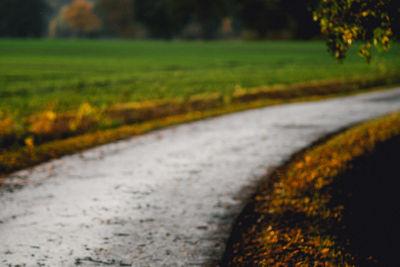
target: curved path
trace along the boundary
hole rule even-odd
[[[174,127],[89,150],[78,155],[68,156],[13,175],[8,181],[12,183],[16,176],[28,183],[25,187],[17,189],[7,186],[0,191],[0,266],[16,265],[37,266],[100,266],[104,265],[125,266],[194,266],[215,265],[221,256],[233,222],[257,183],[266,170],[280,164],[292,154],[323,135],[354,123],[400,109],[400,88],[382,92],[316,102],[285,105],[252,110]]]

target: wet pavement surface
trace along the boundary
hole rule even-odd
[[[221,256],[233,222],[265,172],[280,164],[295,152],[305,147],[318,138],[346,126],[393,111],[400,110],[400,89],[324,101],[277,106],[247,111],[169,128],[86,151],[77,155],[69,156],[11,175],[6,186],[0,189],[0,266],[208,266],[216,266]],[[26,185],[21,188],[11,186],[15,181],[23,181]]]

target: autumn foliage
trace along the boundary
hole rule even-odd
[[[400,113],[398,112],[362,124],[318,143],[297,155],[285,165],[276,170],[259,189],[257,193],[241,215],[236,225],[225,256],[225,266],[369,266],[381,262],[381,266],[388,266],[387,250],[377,253],[380,247],[386,248],[391,245],[397,247],[398,239],[389,245],[382,234],[395,216],[390,206],[397,207],[398,202],[392,200],[398,196],[396,190],[390,190],[390,184],[396,184],[394,170],[386,168],[361,171],[375,163],[389,161],[396,169],[398,156],[396,148],[390,159],[387,149],[382,151],[381,147],[391,147],[395,144],[400,145]],[[369,231],[360,232],[358,238],[351,239],[352,235],[357,236],[357,231],[374,221],[379,227],[365,228]],[[368,240],[373,249],[359,243],[361,238]],[[377,150],[381,151],[379,157],[371,159]],[[379,218],[374,218],[373,209],[378,210]],[[389,230],[395,235],[398,224]],[[383,197],[378,194],[394,196],[392,197]],[[382,191],[378,189],[382,183]],[[365,210],[363,215],[359,210]],[[368,193],[363,192],[366,188]]]
[[[387,1],[383,0],[322,0],[319,7],[314,13],[314,19],[320,23],[322,33],[326,36],[330,52],[339,60],[344,59],[347,51],[355,41],[362,41],[363,44],[359,51],[360,55],[364,57],[369,62],[371,59],[371,49],[374,44],[378,49],[387,51],[389,48],[389,42],[392,37],[391,20],[389,9],[391,0]]]
[[[137,34],[138,28],[135,21],[134,12],[134,0],[99,0],[98,5],[101,12],[105,14],[105,19],[113,32],[114,32],[120,37],[126,38],[133,37]]]
[[[66,19],[68,24],[72,29],[76,30],[79,35],[87,34],[88,33],[99,29],[102,23],[98,16],[94,13],[93,8],[93,3],[88,2],[85,0],[75,0],[66,10],[64,15]]]

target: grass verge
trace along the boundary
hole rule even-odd
[[[372,265],[389,266],[396,262],[396,252],[399,248],[398,241],[400,234],[398,227],[400,220],[399,197],[396,188],[398,177],[398,152],[400,148],[400,111],[359,125],[321,141],[294,156],[289,162],[275,171],[263,184],[239,217],[235,225],[224,256],[223,266],[368,266]]]
[[[50,111],[25,119],[25,125],[13,131],[12,120],[8,118],[0,120],[0,124],[8,124],[4,133],[0,133],[2,144],[0,155],[0,174],[4,175],[48,160],[70,154],[95,146],[164,127],[176,124],[205,118],[242,110],[283,103],[322,99],[328,97],[353,94],[362,92],[366,90],[379,90],[377,86],[400,83],[400,75],[387,76],[387,75],[341,81],[327,81],[268,87],[264,87],[245,91],[238,89],[231,95],[221,95],[217,93],[205,95],[195,95],[185,100],[153,101],[129,103],[112,106],[105,110],[99,110],[87,104],[82,106],[78,111],[60,114]]]

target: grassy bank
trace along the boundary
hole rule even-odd
[[[13,121],[8,119],[3,120],[3,123],[10,123],[11,127],[4,127],[3,139],[3,148],[0,154],[0,176],[44,162],[51,159],[78,152],[88,148],[144,133],[164,127],[239,111],[249,109],[285,103],[317,100],[337,96],[360,93],[368,90],[377,90],[384,89],[384,87],[374,87],[381,83],[386,84],[387,77],[383,78],[364,79],[340,82],[336,81],[311,84],[300,84],[288,86],[272,87],[267,87],[251,90],[246,92],[238,91],[229,98],[216,94],[210,95],[198,95],[186,101],[173,101],[135,102],[113,106],[108,109],[101,111],[85,103],[76,113],[56,113],[49,111],[43,113],[39,116],[30,118],[28,126],[21,130],[12,131]],[[102,129],[102,122],[113,123],[120,126]],[[398,80],[397,76],[391,78],[391,81]]]
[[[372,65],[367,65],[352,52],[346,64],[337,64],[325,51],[325,45],[320,42],[261,42],[253,43],[231,42],[170,42],[86,41],[42,41],[0,40],[0,175],[60,156],[143,132],[141,124],[146,124],[146,131],[169,125],[166,121],[181,122],[208,117],[250,108],[280,103],[324,98],[330,96],[351,94],[381,86],[400,84],[400,47],[396,43],[390,53],[377,55]]]
[[[400,233],[398,226],[400,221],[397,190],[398,170],[398,151],[400,147],[400,111],[387,116],[367,122],[321,141],[308,149],[299,153],[286,164],[275,171],[261,187],[240,216],[233,231],[224,259],[224,266],[369,266],[374,264],[378,266],[390,266],[397,262],[396,255]]]

